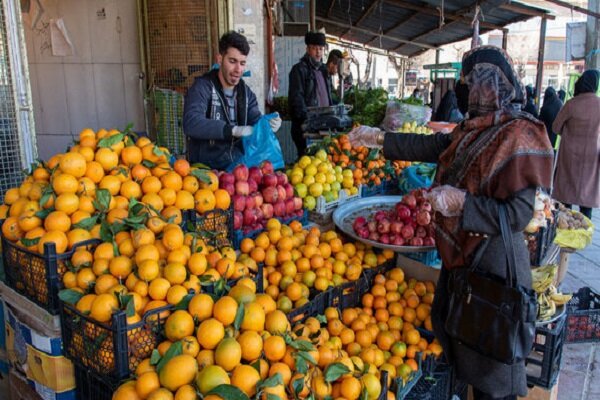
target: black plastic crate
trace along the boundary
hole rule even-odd
[[[362,274],[360,278],[356,281],[343,283],[340,288],[340,309],[342,310],[348,308],[360,307],[363,295],[367,293],[369,290],[371,280],[367,278],[366,274]]]
[[[563,314],[559,319],[551,323],[537,327],[534,343],[532,351],[526,359],[527,381],[529,385],[533,385],[548,389],[552,388],[556,382],[560,371],[560,366],[566,331],[566,314]]]
[[[429,356],[423,363],[422,369],[423,371],[422,376],[405,398],[408,400],[445,400],[450,399],[453,393],[454,386],[453,371],[452,366],[444,362],[440,362]]]
[[[389,389],[391,391],[395,394],[395,398],[399,400],[402,399],[408,399],[410,395],[413,391],[416,386],[421,381],[423,372],[422,367],[422,363],[420,357],[417,359],[418,365],[417,371],[413,371],[410,376],[410,378],[405,384],[401,378],[395,378],[392,383]]]
[[[567,306],[567,324],[566,343],[576,343],[595,342],[600,341],[600,295],[594,292],[588,287],[583,287],[575,294]]]
[[[95,248],[101,241],[97,239],[93,239],[78,243],[70,250],[60,254],[56,253],[55,243],[45,243],[43,255],[29,250],[2,237],[2,255],[7,285],[34,302],[54,316],[59,314],[59,302],[58,293],[63,285],[61,280],[67,270],[73,253],[79,248],[87,246],[91,249]]]
[[[75,390],[77,400],[111,400],[114,392],[118,388],[119,384],[111,381],[102,376],[95,373],[89,369],[74,364],[75,382],[76,386]]]
[[[183,226],[185,231],[194,232],[200,235],[207,244],[216,247],[224,247],[233,246],[234,231],[233,226],[233,208],[230,206],[227,210],[215,209],[201,214],[193,210],[188,210],[184,212],[183,219]]]
[[[311,291],[310,300],[302,306],[294,309],[287,314],[289,320],[292,324],[305,321],[308,317],[320,315],[324,314],[326,309],[329,307],[335,307],[339,308],[340,300],[340,287],[330,287],[329,289],[323,292]]]
[[[383,195],[385,190],[385,185],[382,181],[382,183],[378,185],[372,183],[368,184],[362,184],[360,188],[361,198],[367,197],[371,197],[379,195]]]
[[[111,381],[118,381],[129,378],[141,361],[151,356],[152,350],[160,344],[163,338],[163,330],[164,324],[173,306],[169,305],[148,311],[138,323],[127,325],[125,311],[120,311],[112,315],[112,320],[108,323],[101,323],[81,313],[68,303],[61,302],[61,326],[63,345],[66,357],[75,363],[87,368]]]
[[[238,229],[233,231],[233,249],[239,250],[241,243],[244,238],[248,238],[255,239],[260,233],[264,232],[264,229],[260,229],[248,231],[243,229]],[[285,219],[278,218],[282,224],[286,225],[294,221],[299,221],[305,227],[308,223],[308,211],[304,210],[302,217],[293,217]]]

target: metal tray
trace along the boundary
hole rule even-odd
[[[551,323],[556,321],[561,318],[566,311],[566,307],[564,304],[556,307],[556,311],[554,315],[550,318],[547,320],[542,320],[544,321],[537,320],[536,322],[536,326],[543,326]]]
[[[352,224],[355,218],[359,216],[367,217],[379,210],[388,210],[393,208],[402,198],[402,196],[375,196],[373,197],[363,198],[343,204],[336,209],[333,213],[333,220],[336,226],[346,234],[351,237],[366,244],[379,248],[388,249],[401,253],[406,253],[425,252],[435,250],[436,246],[400,246],[381,243],[359,237],[354,231]]]

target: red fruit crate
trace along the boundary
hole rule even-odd
[[[583,287],[575,294],[567,306],[567,326],[566,343],[578,343],[595,342],[600,341],[600,295],[594,292],[588,287]]]
[[[70,250],[64,253],[58,254],[54,243],[45,243],[44,248],[44,255],[31,251],[2,237],[2,255],[7,285],[19,293],[28,298],[53,315],[59,315],[59,302],[58,293],[62,285],[62,279],[69,266],[70,260],[77,249],[84,247],[92,250],[102,241],[93,239],[78,243]]]

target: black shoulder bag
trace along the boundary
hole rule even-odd
[[[483,244],[477,253],[471,267],[454,270],[450,281],[450,294],[449,311],[445,323],[445,329],[448,335],[480,354],[509,365],[522,361],[531,351],[535,333],[535,324],[537,313],[537,305],[535,291],[516,285],[516,259],[506,206],[501,204],[499,210],[500,226],[507,259],[507,272],[505,280],[485,273],[477,269],[488,242]]]

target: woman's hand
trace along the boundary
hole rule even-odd
[[[378,128],[362,125],[352,130],[348,135],[349,141],[353,147],[358,147],[363,146],[371,148],[381,148],[383,145],[383,137],[384,133]]]
[[[458,189],[448,185],[442,185],[433,189],[425,194],[425,196],[431,204],[433,209],[438,212],[447,217],[459,216],[462,212],[466,195],[466,191]]]

